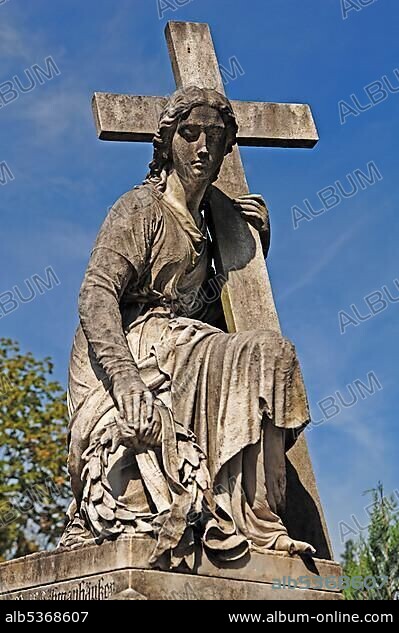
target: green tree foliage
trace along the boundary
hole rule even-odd
[[[54,545],[57,541],[65,523],[65,511],[70,494],[66,469],[66,436],[67,412],[65,392],[57,382],[51,380],[53,366],[50,359],[36,360],[31,353],[21,354],[18,344],[8,339],[0,339],[0,560],[24,555]]]
[[[399,587],[399,510],[398,499],[393,495],[384,497],[382,484],[380,482],[377,488],[366,492],[372,495],[373,502],[368,530],[367,537],[360,537],[356,543],[351,540],[347,541],[342,559],[343,569],[343,574],[349,577],[360,576],[364,578],[372,575],[381,586],[381,579],[386,578],[381,587],[375,587],[368,589],[355,589],[351,588],[344,590],[345,598],[351,600],[392,600],[398,597]]]

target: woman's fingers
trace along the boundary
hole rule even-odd
[[[267,208],[263,202],[262,203],[255,200],[245,200],[234,204],[243,217],[249,221],[256,222],[256,228],[261,229],[268,223],[268,212]],[[259,222],[262,223],[258,226]]]
[[[261,204],[262,206],[266,206],[266,203],[262,195],[258,194],[245,194],[245,195],[234,198],[233,197],[233,202],[237,203],[241,203],[256,202],[257,204]]]
[[[136,433],[138,433],[140,429],[140,413],[141,393],[135,393],[128,399],[130,400],[129,405],[129,412],[130,416],[128,421],[133,427]]]
[[[122,395],[116,398],[116,402],[120,415],[122,426],[131,427],[138,436],[144,440],[149,437],[152,442],[153,429],[154,403],[154,397],[151,391],[147,389],[148,390]]]
[[[152,392],[148,390],[148,391],[144,392],[143,397],[144,395],[144,399],[146,411],[146,416],[149,421],[152,418],[153,414],[154,398]]]
[[[117,408],[119,413],[120,418],[124,418],[126,417],[124,409],[124,405],[123,398],[122,396],[117,396],[116,399]]]
[[[236,198],[233,200],[257,199],[264,203],[264,199],[262,195],[261,194],[257,194],[249,193],[247,194],[243,194],[243,195]]]
[[[249,201],[243,201],[234,203],[236,207],[237,206],[244,209],[261,209],[265,211],[267,210],[265,205],[255,200],[250,200],[252,201],[247,200]]]
[[[242,213],[251,214],[255,214],[262,217],[267,218],[268,214],[268,211],[266,207],[257,203],[247,203],[243,204],[235,204],[234,206]]]
[[[153,446],[155,445],[159,445],[161,441],[162,432],[161,425],[159,421],[153,421],[148,427],[142,439],[147,443]]]

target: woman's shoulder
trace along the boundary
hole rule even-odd
[[[103,225],[110,226],[131,228],[143,222],[155,227],[162,218],[162,214],[159,201],[161,196],[154,186],[150,184],[145,183],[141,185],[136,186],[122,195],[111,207]]]
[[[162,196],[151,183],[144,183],[134,187],[122,195],[114,204],[111,208],[111,212],[114,210],[122,214],[131,215],[132,213],[136,214],[140,212],[145,213],[150,213],[155,214],[160,212],[160,208],[159,201]]]
[[[144,184],[133,188],[122,195],[111,207],[97,235],[96,244],[109,244],[110,240],[114,242],[126,241],[130,240],[133,232],[137,238],[141,235],[147,239],[156,232],[162,221],[162,215],[157,195],[153,193],[154,187]]]

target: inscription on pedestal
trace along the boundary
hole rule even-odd
[[[3,598],[13,600],[109,600],[117,591],[115,580],[102,576],[94,579],[85,579],[67,582],[54,586],[44,586],[32,589],[5,595]]]

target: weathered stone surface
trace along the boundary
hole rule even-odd
[[[288,444],[310,421],[306,393],[293,346],[282,337],[264,259],[269,239],[268,211],[262,197],[249,193],[236,141],[237,123],[232,106],[223,94],[223,85],[208,25],[172,22],[167,25],[166,35],[178,90],[169,98],[159,121],[150,171],[144,184],[127,193],[111,210],[97,238],[80,293],[79,311],[80,321],[71,356],[69,394],[71,420],[69,466],[76,505],[62,543],[69,546],[85,538],[84,529],[99,538],[147,532],[157,533],[158,543],[152,562],[169,552],[171,565],[191,555],[193,536],[190,515],[201,513],[201,523],[194,521],[204,547],[216,551],[223,561],[246,557],[250,542],[271,550],[314,553],[312,540],[319,555],[332,556],[307,450],[302,441],[295,454],[284,456]],[[218,305],[199,314],[191,298],[215,278],[211,263],[214,257],[228,333],[219,329]],[[150,116],[159,115],[160,100],[136,98],[134,104],[143,127],[135,132],[139,140],[150,133]],[[265,121],[261,105],[250,104],[242,113],[253,140]],[[115,96],[113,110],[119,126],[129,105],[125,96]],[[284,116],[272,110],[269,116],[277,131],[284,129]],[[292,140],[301,129],[300,115],[287,135]],[[106,95],[100,98],[107,117],[111,108]],[[95,106],[98,127],[103,127],[100,110]],[[292,463],[297,459],[304,471],[299,475]],[[186,372],[195,378],[188,386]],[[283,522],[286,496],[289,502]],[[284,483],[288,471],[288,492]]]
[[[267,328],[279,331],[279,324],[267,271],[258,233],[233,212],[228,198],[235,198],[249,191],[239,151],[235,145],[232,152],[225,159],[216,186],[227,196],[212,206],[212,217],[218,253],[218,272],[226,281],[223,286],[222,300],[229,332],[261,328]],[[165,33],[177,87],[186,86],[193,83],[201,87],[212,87],[224,94],[224,88],[209,27],[206,23],[170,22],[166,26]],[[233,243],[240,246],[239,250],[231,248]]]
[[[228,179],[219,178],[229,189],[229,197],[213,186],[225,159],[235,149],[237,125],[230,101],[215,90],[196,86],[183,86],[170,97],[160,119],[154,142],[154,157],[144,185],[125,195],[122,214],[119,201],[112,209],[98,234],[79,296],[80,331],[78,329],[71,356],[69,391],[71,421],[69,470],[77,509],[65,532],[63,544],[72,545],[82,537],[81,528],[100,538],[153,530],[159,520],[166,529],[155,529],[158,538],[155,560],[167,551],[178,560],[190,555],[193,536],[190,516],[202,515],[201,527],[194,519],[204,545],[218,553],[223,561],[245,557],[250,541],[264,549],[316,553],[311,543],[298,538],[293,541],[282,521],[286,489],[285,451],[295,431],[300,433],[309,420],[306,392],[293,347],[262,312],[267,276],[262,253],[267,252],[270,232],[267,207],[261,195],[246,194],[232,199],[229,184],[236,175],[245,180],[238,152]],[[216,280],[211,261],[215,260],[219,276],[224,275],[222,299],[230,331],[228,334],[217,326],[218,318],[213,316],[207,292],[198,313],[198,293]],[[144,398],[152,405],[149,424],[144,424]],[[207,231],[210,215],[213,221],[212,240]],[[213,315],[220,314],[218,292]],[[159,296],[163,302],[164,311],[160,314]],[[164,513],[160,520],[152,509]],[[195,433],[195,442],[186,429]],[[162,445],[162,453],[152,450]],[[263,249],[256,250],[256,239]],[[187,372],[193,379],[187,384]]]
[[[286,512],[284,516],[284,520],[293,538],[305,538],[315,546],[317,552],[317,556],[329,559],[333,558],[333,554],[327,526],[320,499],[305,437],[301,435],[294,446],[287,452],[287,481]]]
[[[272,290],[258,234],[232,214],[228,201],[224,204],[213,208],[213,220],[219,257],[218,271],[227,282],[223,288],[222,300],[229,331],[248,330],[258,328],[267,328],[280,331]],[[297,535],[298,516],[301,523],[301,537],[313,543],[319,554],[327,558],[332,558],[332,551],[325,520],[305,439],[301,437],[287,455],[288,463],[287,499],[290,505],[286,521],[288,530]],[[166,36],[177,86],[194,82],[215,87],[224,94],[224,89],[208,24],[172,22],[166,26]],[[248,188],[238,148],[236,147],[225,160],[216,185],[230,198],[247,192]],[[240,251],[231,248],[231,244],[240,244]]]
[[[72,549],[35,554],[0,564],[1,587],[0,599],[89,600],[115,599],[134,600],[152,599],[159,600],[250,600],[331,599],[341,599],[341,594],[336,590],[271,588],[277,580],[286,583],[289,576],[292,580],[304,575],[312,579],[340,576],[340,566],[334,562],[315,559],[308,567],[299,556],[291,557],[287,554],[275,552],[262,554],[253,552],[245,563],[236,563],[222,568],[216,565],[204,555],[198,562],[196,574],[179,571],[171,572],[151,569],[148,564],[148,558],[155,542],[148,537],[125,537],[117,541],[83,546]]]
[[[304,104],[270,103],[231,100],[239,127],[237,138],[238,146],[310,148],[314,146],[319,139],[309,105]],[[157,128],[159,116],[167,100],[167,97],[147,96],[136,96],[125,94],[116,94],[97,92],[93,95],[92,105],[98,137],[102,140],[142,142],[151,142]]]

